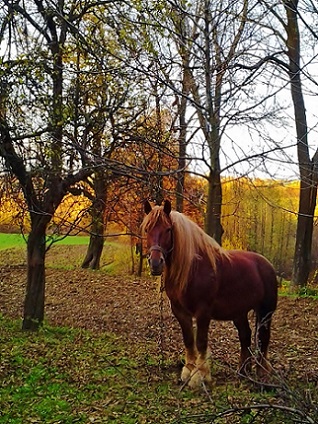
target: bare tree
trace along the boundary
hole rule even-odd
[[[221,176],[223,171],[242,162],[252,160],[245,152],[244,148],[238,147],[239,153],[237,160],[232,158],[232,163],[225,166],[220,161],[226,156],[231,157],[222,146],[231,128],[244,125],[260,126],[262,120],[272,119],[277,110],[277,104],[268,110],[267,100],[275,89],[270,88],[266,94],[259,95],[254,92],[259,73],[248,66],[251,62],[259,36],[255,37],[263,11],[250,1],[239,2],[203,0],[194,2],[190,5],[182,0],[165,2],[159,6],[165,15],[160,19],[151,8],[151,29],[159,33],[159,40],[163,39],[160,48],[153,43],[150,51],[153,61],[157,61],[161,74],[156,76],[161,83],[169,87],[177,109],[176,127],[179,135],[179,171],[186,168],[188,162],[202,162],[205,170],[199,174],[208,181],[205,220],[205,230],[221,243],[223,231],[221,222],[222,212],[222,191]],[[182,189],[184,173],[178,174],[177,197],[178,208],[182,211],[182,203],[179,199]],[[262,149],[252,156],[266,159]],[[151,69],[144,68],[144,72],[151,76]],[[234,140],[232,144],[240,146],[240,140]],[[195,150],[190,155],[190,141]],[[240,62],[245,66],[238,66]]]
[[[292,281],[295,285],[306,286],[311,266],[311,254],[314,218],[317,194],[318,176],[318,148],[311,159],[310,155],[308,139],[308,129],[305,104],[301,80],[301,52],[300,33],[298,23],[298,0],[284,0],[287,22],[284,26],[287,34],[286,43],[287,53],[289,61],[288,68],[294,112],[297,140],[297,153],[299,166],[300,182],[300,188],[299,205],[296,238]]]
[[[221,221],[222,207],[222,193],[221,174],[222,170],[220,161],[222,136],[231,119],[230,110],[225,104],[231,102],[230,98],[240,94],[238,83],[231,74],[231,68],[239,56],[244,54],[244,50],[249,37],[245,30],[249,8],[249,1],[244,1],[242,5],[231,2],[214,2],[210,0],[197,1],[190,11],[184,12],[181,3],[174,2],[174,6],[178,8],[180,14],[186,13],[187,19],[187,25],[191,27],[192,43],[183,44],[183,49],[187,54],[187,60],[184,64],[187,72],[187,81],[192,98],[191,103],[196,112],[199,124],[203,137],[201,148],[208,171],[207,179],[208,187],[205,226],[206,231],[220,243],[223,232]],[[239,115],[238,111],[233,109],[232,114]]]
[[[275,21],[270,24],[273,31],[285,46],[284,54],[279,57],[273,56],[266,58],[277,64],[284,73],[288,75],[294,113],[294,121],[296,130],[298,167],[299,169],[300,185],[298,215],[292,281],[294,285],[306,286],[311,268],[312,242],[318,180],[318,148],[311,158],[309,140],[309,129],[306,112],[304,91],[302,79],[312,80],[310,75],[306,74],[302,61],[304,47],[303,42],[304,35],[318,39],[317,35],[312,28],[312,22],[305,17],[306,7],[301,7],[302,12],[300,12],[299,0],[282,0],[282,9],[279,4],[274,7],[264,2]],[[299,26],[300,21],[304,30],[301,34]],[[308,9],[308,17],[314,10]],[[309,2],[308,6],[313,8],[313,4]],[[280,25],[283,30],[278,30]]]
[[[103,249],[106,226],[107,191],[109,186],[118,175],[105,169],[105,164],[116,157],[116,151],[124,146],[125,140],[122,134],[128,132],[144,108],[144,99],[136,87],[139,81],[139,76],[122,66],[122,56],[127,60],[128,52],[117,37],[117,29],[120,25],[120,15],[116,15],[115,23],[109,26],[109,20],[105,19],[104,12],[100,10],[95,12],[96,21],[88,22],[87,30],[91,35],[93,45],[81,42],[76,46],[78,71],[74,84],[74,98],[76,103],[74,111],[74,121],[78,133],[82,134],[81,144],[84,151],[89,149],[94,159],[95,166],[94,171],[83,187],[83,192],[91,201],[89,212],[91,217],[90,240],[86,254],[82,264],[83,268],[99,269]],[[98,46],[98,58],[95,51],[94,73],[82,73],[81,69],[87,67],[87,60],[91,61],[91,56],[87,57],[87,51],[94,53],[93,44]],[[129,161],[117,157],[119,162],[124,162],[128,165]],[[86,157],[82,158],[83,165]]]

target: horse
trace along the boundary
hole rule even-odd
[[[144,204],[145,216],[141,226],[142,234],[147,240],[149,268],[153,276],[163,276],[164,288],[170,301],[172,312],[180,324],[185,348],[185,361],[181,374],[181,381],[193,388],[200,386],[203,381],[211,383],[211,374],[209,360],[211,356],[208,347],[208,332],[211,320],[232,321],[237,329],[240,343],[239,373],[245,375],[251,370],[251,330],[247,314],[253,309],[256,316],[256,326],[255,337],[258,355],[256,363],[258,377],[264,378],[270,371],[270,366],[267,358],[270,339],[272,317],[277,305],[277,277],[272,264],[263,256],[255,252],[224,249],[195,223],[183,214],[172,210],[170,201],[165,200],[164,206],[153,206],[146,200]]]

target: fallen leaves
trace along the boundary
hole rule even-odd
[[[147,347],[150,356],[155,351],[175,363],[179,363],[183,350],[183,345],[179,326],[171,312],[169,302],[165,295],[161,298],[157,288],[157,280],[140,280],[127,276],[112,277],[103,272],[78,269],[70,270],[48,269],[46,279],[46,319],[51,325],[82,328],[105,333],[113,333],[129,345],[142,342]],[[318,301],[310,298],[302,298],[280,297],[277,310],[273,319],[272,337],[270,347],[270,359],[274,368],[284,375],[291,374],[298,379],[318,382]],[[213,357],[218,366],[216,371],[219,382],[226,381],[229,370],[233,371],[237,368],[239,353],[239,344],[236,330],[231,322],[211,322],[209,344]],[[22,264],[18,266],[0,266],[0,288],[1,292],[0,313],[15,318],[22,317],[26,274],[26,267]],[[251,325],[254,326],[254,319],[251,315]]]

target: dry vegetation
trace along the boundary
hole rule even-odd
[[[152,343],[162,338],[162,353],[177,363],[182,354],[182,342],[179,327],[171,313],[168,300],[164,295],[161,303],[157,279],[137,279],[131,276],[111,276],[104,272],[76,269],[72,270],[48,268],[47,275],[46,320],[52,325],[78,327],[98,332],[111,332],[131,343],[149,343],[150,350],[156,345]],[[318,382],[318,299],[280,296],[273,322],[272,340],[270,349],[272,362],[275,370],[286,377],[290,375],[302,380]],[[22,317],[26,270],[23,258],[14,265],[2,265],[5,259],[2,251],[2,264],[0,271],[1,297],[0,312],[11,317]],[[236,331],[232,323],[213,322],[210,331],[210,346],[214,357],[220,366],[216,368],[217,378],[223,380],[229,378],[229,373],[236,367],[238,359],[238,341]],[[66,248],[53,248],[48,255],[48,263],[57,263],[64,257],[68,263],[70,258],[78,256],[85,250],[85,246],[68,247]]]

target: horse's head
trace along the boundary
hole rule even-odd
[[[167,199],[162,207],[156,206],[153,209],[148,201],[146,201],[144,206],[147,217],[145,218],[143,227],[146,234],[148,253],[148,261],[152,275],[158,276],[161,275],[166,264],[167,259],[173,248],[172,222],[170,218],[171,204]]]

